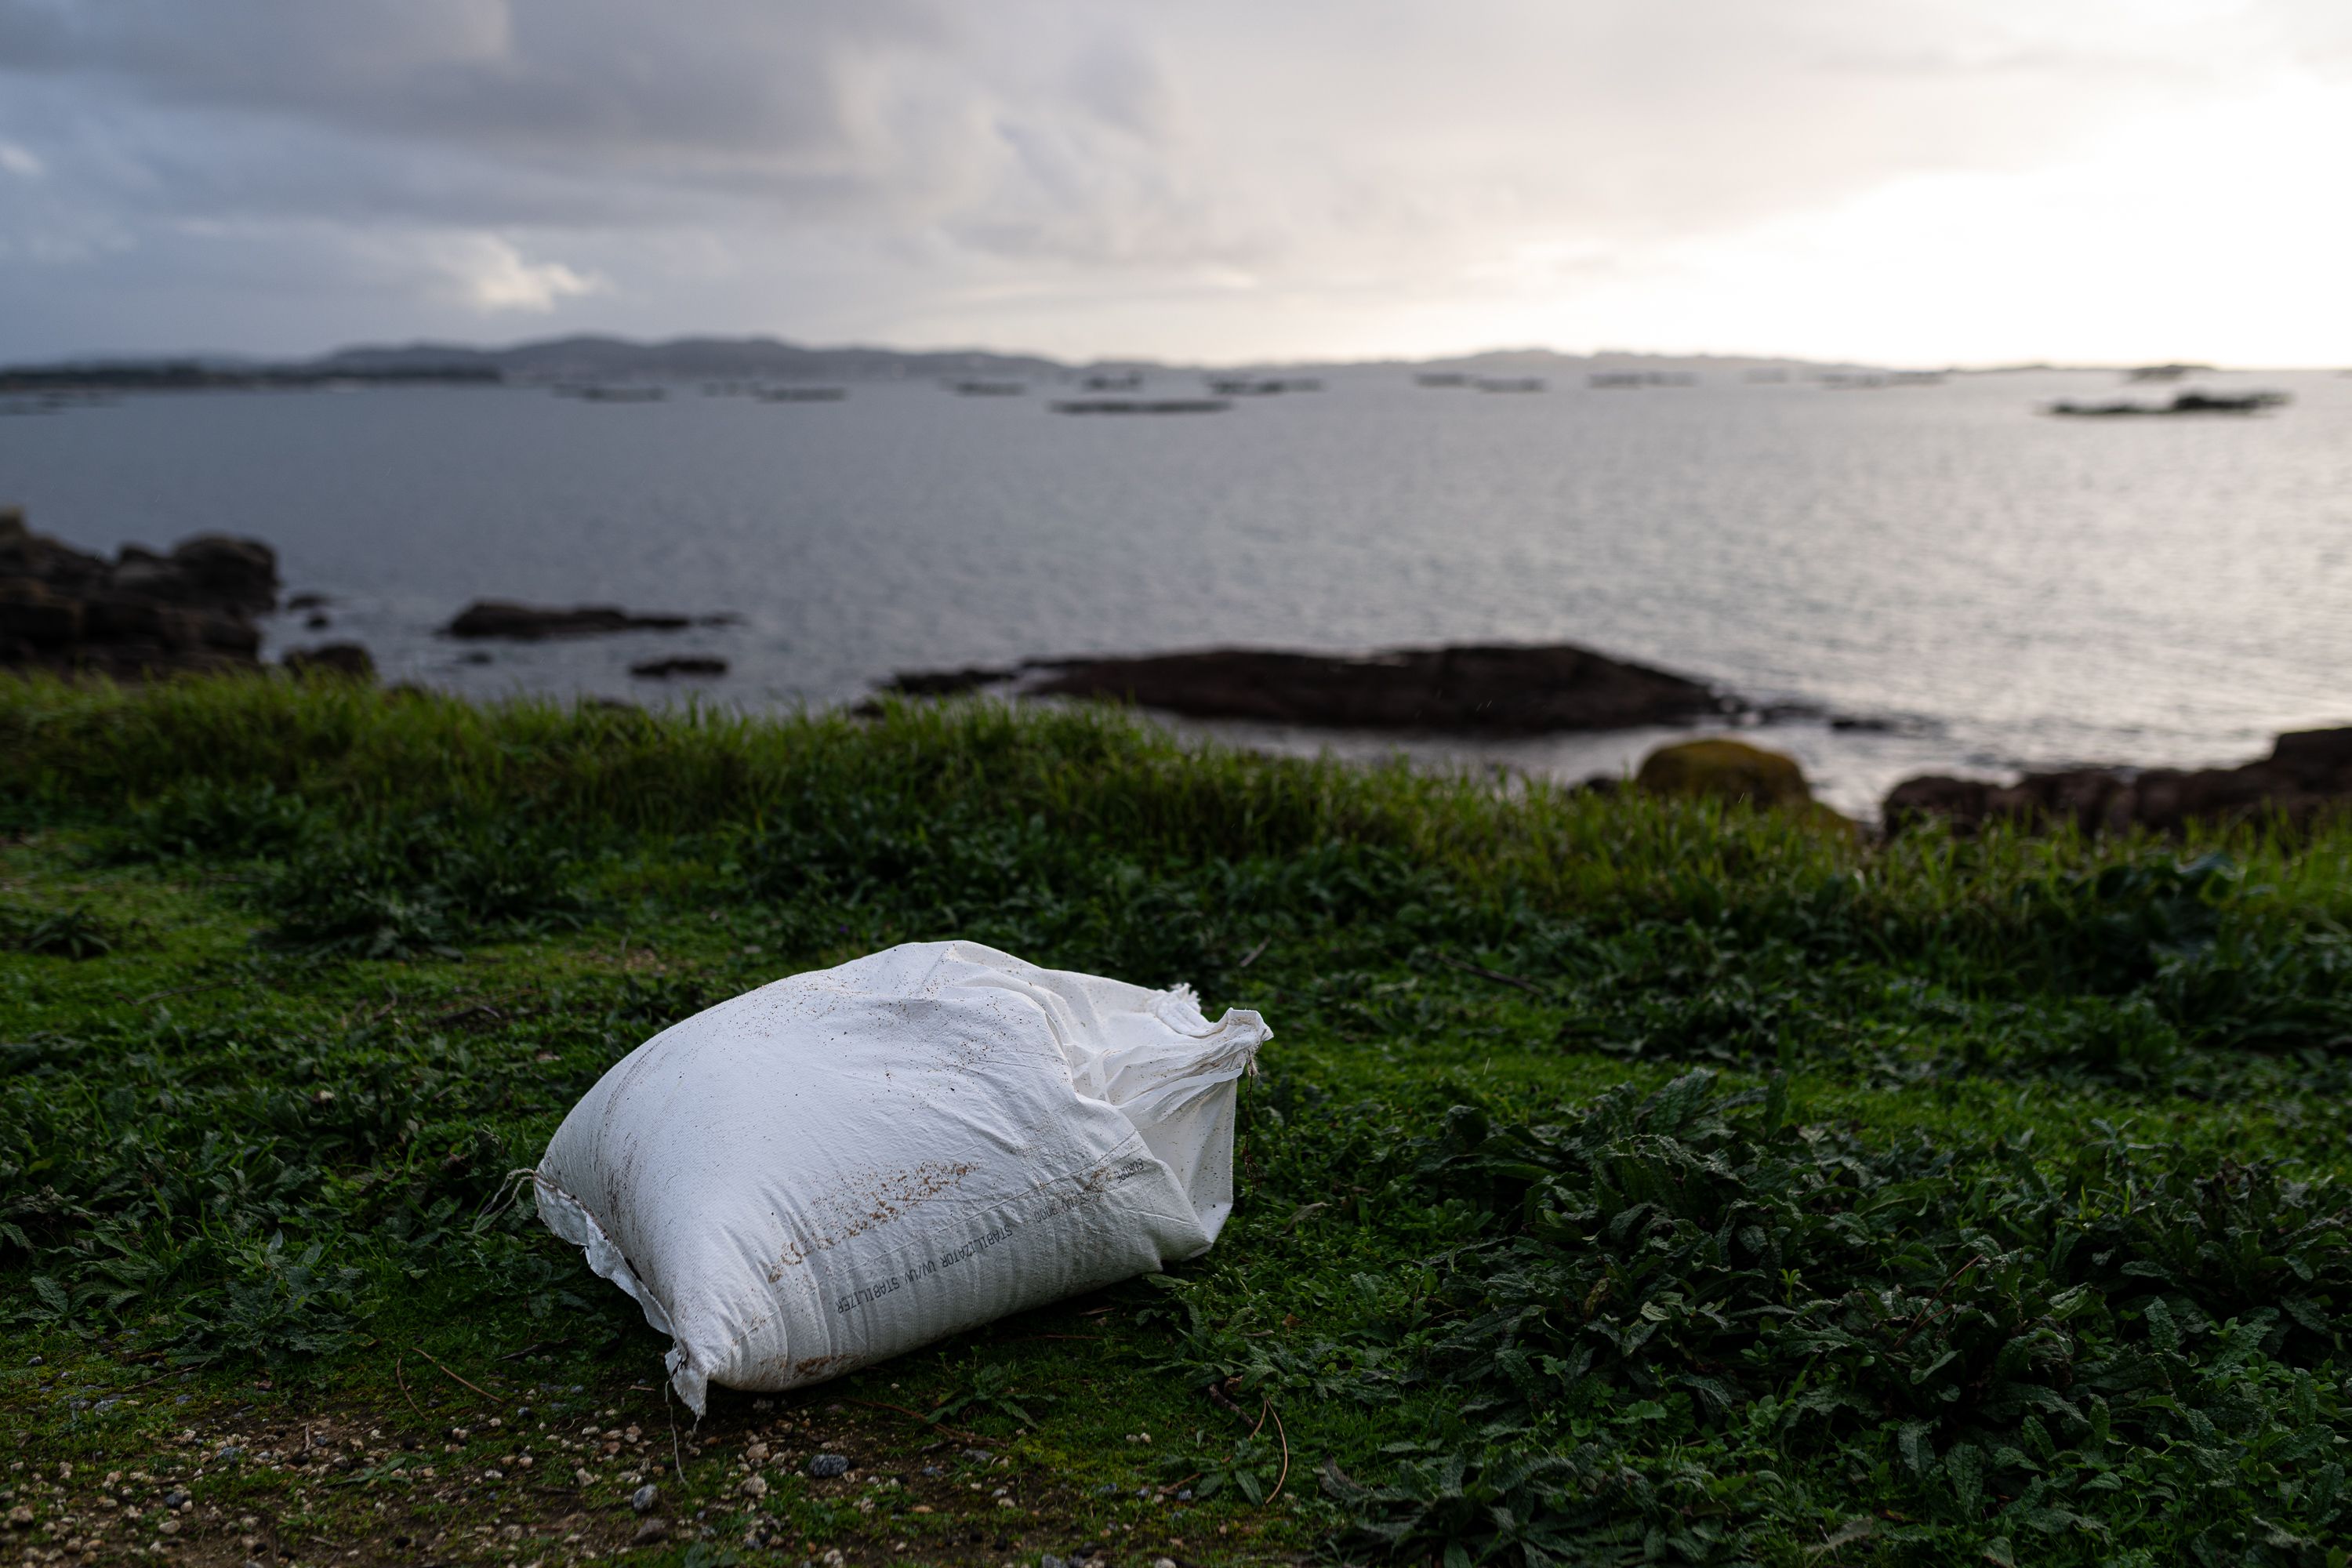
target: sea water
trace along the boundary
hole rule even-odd
[[[1875,727],[1832,729],[1824,717],[1769,725],[1753,738],[1797,754],[1833,804],[1863,813],[1900,776],[2108,761],[2194,765],[2247,759],[2281,729],[2352,720],[2352,380],[2315,373],[2203,376],[2195,384],[2290,391],[2290,405],[2255,417],[2064,420],[2036,412],[2052,400],[2122,395],[2109,373],[1991,374],[1868,392],[1705,376],[1697,386],[1603,390],[1564,380],[1533,395],[1423,389],[1401,369],[1326,373],[1322,390],[1239,399],[1225,412],[1150,416],[1055,414],[1049,385],[1020,397],[963,397],[933,384],[856,384],[840,403],[770,403],[676,385],[659,403],[591,403],[526,386],[153,395],[0,422],[0,501],[24,504],[33,527],[95,550],[222,530],[275,544],[289,591],[329,595],[330,629],[273,619],[273,649],[341,638],[367,644],[385,674],[484,697],[519,690],[677,700],[688,688],[631,678],[630,663],[680,652],[719,656],[730,672],[692,690],[753,709],[853,702],[896,670],[1234,643],[1335,650],[1476,640],[1568,640]],[[1219,726],[1214,731],[1268,749],[1510,765],[1566,776],[1622,770],[1664,732],[1485,742]],[[536,645],[459,644],[436,633],[467,600],[487,596],[742,617],[733,626]],[[1162,373],[1144,396],[1198,395],[1199,378]]]

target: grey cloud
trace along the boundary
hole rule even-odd
[[[212,0],[201,6],[151,0],[89,6],[14,0],[0,7],[0,68],[108,79],[159,101],[250,111],[275,111],[338,125],[562,160],[834,152],[845,120],[837,69],[848,55],[938,41],[929,11],[898,0],[870,0],[855,6],[706,0],[690,6],[649,7],[622,0],[343,0],[323,6],[295,0]]]
[[[1882,64],[1903,33],[1875,3],[1800,0],[1767,10],[1726,0],[1686,5],[1398,7],[1279,17],[1256,5],[1192,6],[1156,49],[1152,12],[1009,2],[982,10],[900,0],[844,5],[719,0],[651,7],[624,0],[214,0],[201,7],[152,0],[92,6],[0,0],[0,68],[77,78],[147,105],[415,150],[449,164],[453,218],[476,190],[505,181],[526,207],[562,205],[566,181],[608,222],[628,224],[688,185],[782,213],[943,225],[982,244],[1112,260],[1150,245],[1214,259],[1288,241],[1294,216],[1388,175],[1425,183],[1438,196],[1400,216],[1410,228],[1467,206],[1565,211],[1600,229],[1721,224],[1750,206],[1816,198],[1882,176],[1909,158],[2002,163],[2112,105],[2066,79],[2045,93],[1973,92],[1965,79],[1926,89]],[[425,196],[400,157],[342,148],[343,188],[406,206]],[[261,157],[240,166],[247,202],[300,201],[319,179]],[[2004,29],[1952,20],[1950,52],[2008,47]],[[1843,46],[1851,62],[1881,48],[1880,70],[1823,69]]]
[[[2185,9],[2167,26],[2135,26],[2129,0],[2053,7],[2030,0],[1493,0],[1440,7],[1402,0],[1318,6],[1208,0],[1175,6],[1052,0],[0,0],[0,138],[41,167],[38,182],[0,171],[0,286],[20,298],[99,286],[98,255],[121,277],[185,267],[186,287],[249,294],[247,318],[268,321],[289,260],[318,290],[347,289],[357,331],[376,312],[446,322],[449,267],[501,255],[606,280],[596,320],[753,304],[774,278],[761,325],[823,332],[933,321],[1050,287],[1076,310],[1120,292],[1337,290],[1365,298],[1431,298],[1528,247],[1557,256],[1562,279],[1637,269],[1660,247],[1823,206],[1919,173],[2027,169],[2091,135],[2346,47],[2340,7],[2313,0],[2254,0],[2245,17]]]

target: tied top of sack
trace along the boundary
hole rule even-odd
[[[661,1032],[614,1066],[566,1117],[535,1173],[541,1215],[675,1342],[667,1362],[676,1389],[698,1415],[709,1384],[772,1392],[829,1378],[983,1322],[1197,1256],[1211,1247],[1231,1210],[1236,1083],[1271,1033],[1256,1013],[1236,1009],[1210,1023],[1188,986],[1157,991],[1099,976],[1044,969],[974,942],[910,943],[748,992]]]

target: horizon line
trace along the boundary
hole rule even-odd
[[[1700,361],[1961,374],[2028,371],[2122,371],[2168,364],[2215,372],[2327,372],[2348,368],[2326,363],[2252,365],[2181,359],[2083,360],[2021,359],[1900,363],[1798,353],[1727,350],[1676,350],[1615,347],[1572,349],[1526,343],[1423,354],[1378,353],[1349,357],[1324,355],[1186,361],[1139,354],[1103,354],[1074,359],[1035,350],[973,345],[908,347],[877,342],[813,342],[762,331],[740,332],[688,331],[652,336],[587,329],[489,343],[422,336],[400,340],[354,340],[308,354],[277,355],[219,349],[73,353],[0,363],[0,369],[21,370],[215,362],[274,366],[310,365],[352,353],[446,350],[457,353],[495,355],[573,341],[601,341],[639,349],[656,349],[688,343],[740,344],[758,342],[810,353],[870,353],[913,357],[969,355],[1034,360],[1066,369],[1145,365],[1174,371],[1209,371],[1258,367],[1366,367],[1382,365],[1433,365],[1511,355],[1543,355],[1570,361],[1624,359]]]

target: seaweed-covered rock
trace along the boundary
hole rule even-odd
[[[1709,737],[1667,744],[1649,753],[1635,774],[1636,786],[1654,795],[1700,798],[1764,806],[1801,806],[1811,805],[1812,796],[1799,763],[1786,755],[1725,737]]]

